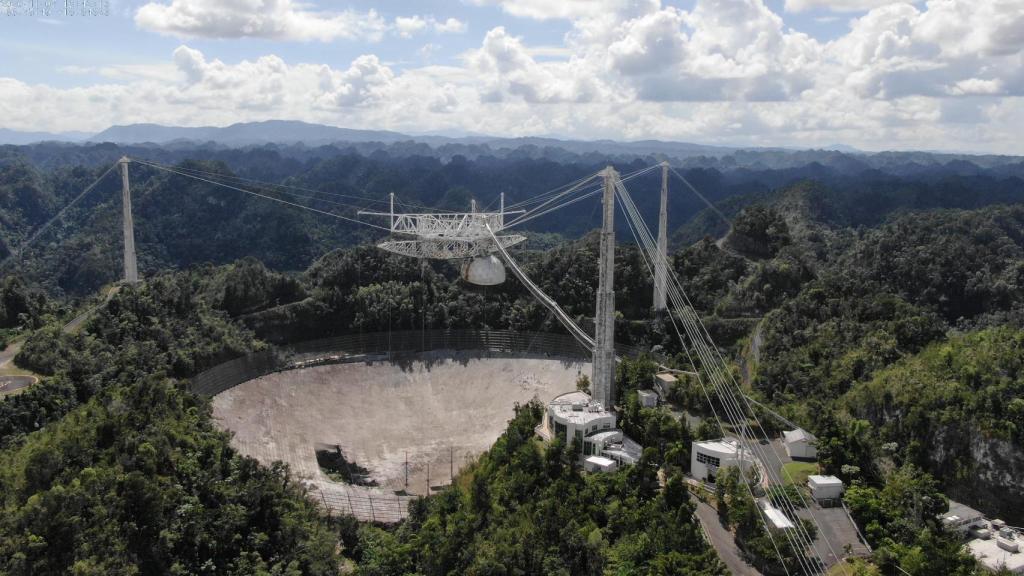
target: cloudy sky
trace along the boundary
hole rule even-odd
[[[340,126],[442,134],[543,135],[584,139],[662,139],[738,145],[825,146],[843,143],[868,150],[921,149],[1024,154],[1024,0],[451,0],[315,2],[294,0],[0,0],[0,128],[39,131],[99,131],[111,125],[141,122],[193,126],[268,119],[294,119]],[[86,1],[109,15],[66,14],[67,1],[79,12]]]

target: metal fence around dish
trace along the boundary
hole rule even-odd
[[[395,360],[429,352],[453,351],[458,352],[477,352],[486,356],[505,355],[573,360],[589,360],[590,353],[568,334],[503,330],[426,330],[352,334],[291,344],[267,349],[222,363],[194,376],[189,388],[199,395],[214,396],[244,382],[275,372],[327,363],[355,362],[374,360]],[[616,349],[620,356],[636,356],[646,351],[641,348],[620,344]]]
[[[311,492],[319,495],[320,503],[330,516],[347,515],[352,516],[361,521],[390,524],[399,522],[408,517],[409,503],[417,498],[416,496],[402,495],[376,495],[360,493],[342,486],[337,489],[325,489],[321,487],[312,487]]]

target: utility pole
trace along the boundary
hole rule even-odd
[[[123,225],[124,251],[123,261],[124,267],[124,281],[129,284],[134,284],[139,281],[137,267],[134,236],[134,230],[128,170],[129,159],[124,155],[119,162],[122,180]]]
[[[664,314],[667,308],[666,298],[667,276],[667,207],[668,185],[668,170],[670,165],[666,162],[662,162],[662,180],[659,217],[659,232],[657,244],[657,257],[655,265],[654,292],[653,302],[655,311],[658,315]]]
[[[450,484],[453,484],[454,478],[454,465],[453,452],[453,448],[454,447],[450,446]]]
[[[408,458],[408,453],[409,452],[405,451],[405,485],[406,491],[408,488],[408,477],[409,473]]]
[[[603,219],[600,237],[599,268],[599,281],[596,299],[595,326],[595,347],[592,366],[592,388],[594,400],[601,403],[605,409],[612,410],[614,405],[614,385],[615,364],[614,331],[615,298],[614,291],[614,258],[615,242],[614,229],[615,195],[618,174],[610,165],[601,174],[603,181]]]

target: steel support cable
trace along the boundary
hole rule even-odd
[[[364,210],[365,207],[323,198],[298,194],[287,191],[270,189],[271,184],[262,184],[258,189],[267,193],[280,194],[286,195],[293,198],[315,201],[351,209],[357,211]],[[137,163],[159,169],[167,169],[168,167],[144,161],[135,160]],[[168,168],[170,169],[184,172],[184,170],[177,168]],[[199,177],[198,175],[192,174],[188,176]],[[226,184],[218,181],[217,184]]]
[[[519,224],[550,212],[554,209],[548,209],[538,215],[537,212],[544,209],[548,205],[559,199],[571,194],[584,186],[591,181],[600,177],[600,173],[595,173],[577,181],[569,185],[569,188],[562,192],[559,192],[539,206],[532,209],[525,214],[505,226],[507,228]],[[626,178],[631,178],[637,176],[654,168],[655,167],[648,167],[636,171],[626,176]],[[553,208],[556,209],[566,206],[568,202]]]
[[[698,348],[698,352],[706,366],[718,368],[711,375],[714,383],[718,389],[718,384],[727,384],[722,377],[719,371],[724,371],[731,379],[731,375],[727,370],[723,370],[725,364],[720,352],[717,352],[718,362],[715,362],[714,356],[711,352],[712,347],[706,344],[711,341],[708,333],[701,320],[691,305],[682,304],[679,298],[680,294],[688,304],[688,300],[676,276],[672,275],[674,284],[672,288],[674,304],[686,313],[689,313],[690,317],[683,316],[690,321],[686,323],[689,328],[687,332],[691,335],[691,339]],[[632,205],[632,211],[641,223],[643,232],[640,234],[645,235],[647,247],[653,254],[652,258],[660,258],[660,254],[654,249],[653,238],[642,219],[639,213],[624,187],[623,186],[621,191],[626,199],[626,204]],[[726,385],[721,389],[728,394],[721,399],[730,401],[730,412],[745,415],[740,402],[729,386]],[[818,528],[822,535],[822,538],[829,547],[830,550],[835,557],[840,558],[836,554],[831,542],[821,530],[816,518],[811,514],[812,521]],[[776,483],[781,484],[781,481],[777,473],[771,468],[766,468],[767,479],[771,482],[773,478]],[[767,436],[763,433],[763,429],[753,409],[748,402],[747,409],[750,412],[758,426],[762,431],[762,435],[767,441]],[[783,503],[784,507],[789,504],[789,510],[795,517],[800,518],[796,514],[795,508],[786,496],[783,495]],[[742,423],[741,430],[744,434],[753,437],[757,437],[751,433],[744,416]],[[769,458],[764,457],[764,450],[755,444],[753,452],[760,453],[763,462],[768,462]],[[809,534],[801,527],[797,530],[804,532],[803,537],[804,540],[810,540]],[[772,450],[772,455],[776,457],[781,465],[781,459]],[[747,401],[746,397],[740,393],[740,397]],[[803,501],[803,495],[799,494],[801,501]],[[784,471],[788,478],[789,473]],[[733,378],[733,384],[737,386]],[[806,502],[802,503],[806,508]]]
[[[553,313],[572,335],[588,350],[593,351],[595,347],[595,341],[588,334],[566,314],[559,305],[533,282],[521,269],[501,244],[488,223],[486,228],[504,262],[512,269],[513,273],[541,303]]]
[[[573,193],[582,188],[597,177],[596,173],[576,183],[566,190],[553,197],[519,217],[512,220],[513,221],[505,225],[506,228],[513,226],[529,217],[536,212],[541,210],[560,199],[568,195]]]
[[[758,516],[765,527],[765,532],[769,539],[784,570],[788,575],[789,569],[784,560],[774,536],[768,525],[765,512],[756,506],[756,498],[751,487],[752,479],[748,477],[745,469],[741,466],[739,470],[741,478],[753,503],[757,509]],[[797,563],[805,573],[816,573],[811,563],[805,559],[804,545],[795,541],[793,536],[787,533],[782,534],[793,548]],[[722,396],[722,391],[714,382],[714,374],[710,383],[714,388],[715,394],[730,421],[736,421],[737,417],[729,403]],[[718,424],[722,427],[722,422],[715,408],[715,402],[711,400],[708,390],[704,385],[702,377],[697,375],[698,381]],[[685,342],[675,318],[670,316],[673,324],[673,328],[681,342]],[[688,347],[683,347],[690,362],[696,365]],[[688,333],[692,334],[688,326],[684,326]],[[699,348],[694,351],[701,355]]]
[[[20,245],[7,256],[0,264],[0,269],[2,269],[16,256],[20,257],[25,249],[33,243],[55,222],[61,218],[69,209],[75,205],[91,191],[112,171],[117,167],[120,161],[118,161],[108,168],[78,195],[56,213],[53,217],[38,228]]]
[[[733,401],[740,405],[745,404],[747,410],[753,417],[765,440],[769,440],[751,404],[753,401],[740,391],[737,398],[737,394],[732,394],[730,388],[725,388],[729,390]],[[695,312],[691,304],[687,308],[692,315],[704,336],[706,336],[708,342],[711,342],[711,337],[699,316]],[[822,538],[828,546],[831,553],[838,559],[839,557],[836,553],[832,543],[821,529],[820,525],[812,513],[810,518],[822,535]],[[673,271],[671,275],[674,284],[673,289],[678,291],[685,299],[686,303],[689,304],[689,299],[682,287]],[[789,473],[782,465],[781,458],[773,450],[770,455],[774,456],[779,463],[782,470],[792,484],[793,478]],[[709,351],[713,350],[718,359],[718,365],[725,367],[725,361],[720,352],[716,347],[710,346]],[[732,382],[733,386],[739,389],[739,386],[729,371],[725,370],[725,373]],[[807,503],[802,493],[798,492],[798,496],[803,507],[808,508]],[[775,477],[777,482],[782,485],[781,478],[776,472]],[[631,204],[635,205],[623,187],[626,196]],[[650,239],[650,232],[646,229],[646,225],[640,217],[642,223]],[[789,498],[784,496],[784,502],[789,503]],[[766,470],[770,475],[773,471],[770,468]],[[689,182],[686,182],[689,187],[694,188]],[[683,177],[677,173],[678,176],[685,181]],[[639,210],[635,211],[639,217]],[[701,194],[694,189],[699,196]],[[845,565],[844,572],[846,572]]]
[[[527,205],[539,202],[552,196],[559,194],[561,190],[577,185],[598,175],[599,174],[591,174],[577,180],[568,184],[563,185],[514,204],[507,205],[505,209],[511,209],[520,208]],[[651,170],[659,165],[643,168],[623,176],[624,179],[628,179]]]
[[[661,256],[654,247],[653,238],[643,219],[624,186],[620,186],[619,191],[623,203],[637,227],[641,229],[641,235],[644,239],[644,245],[650,253],[651,260],[659,260]],[[723,403],[723,408],[726,408],[731,419],[742,425],[746,424],[746,415],[735,401],[735,396],[727,386],[720,388],[717,385],[723,382],[712,373],[712,382],[716,384],[716,392]],[[708,344],[701,338],[693,343],[706,365],[708,360],[714,360],[709,355]],[[763,450],[759,450],[760,446],[754,445],[751,452],[758,455],[762,462],[768,462]],[[808,534],[799,534],[799,528],[797,535],[804,545],[813,545]],[[771,470],[766,467],[765,472],[767,481],[772,482]],[[749,427],[740,427],[746,438],[749,433]],[[719,370],[725,367],[724,363],[710,365]],[[786,535],[791,544],[797,544],[787,531]],[[691,306],[683,309],[692,314],[695,314]],[[790,506],[789,511],[796,517],[795,507]],[[793,546],[799,555],[801,545]],[[695,325],[691,324],[689,328],[693,329]],[[809,565],[814,563],[808,559]]]
[[[673,284],[672,289],[684,298],[687,305],[684,309],[690,313],[692,319],[695,323],[695,327],[699,327],[698,335],[702,335],[701,340],[705,340],[706,352],[711,355],[712,362],[717,357],[717,365],[722,368],[726,366],[725,361],[717,347],[707,345],[706,342],[712,342],[710,335],[703,323],[702,319],[697,315],[679,281],[674,272],[670,276],[673,280]],[[770,442],[758,418],[754,409],[751,405],[751,400],[743,394],[733,376],[727,369],[722,369],[729,381],[731,381],[732,387],[726,386],[725,390],[729,392],[729,396],[734,404],[737,406],[741,414],[750,413],[754,420],[757,426],[761,431],[761,435],[765,440]],[[839,557],[833,544],[821,527],[816,517],[810,513],[812,523],[814,524],[832,555],[839,560]],[[793,479],[789,472],[784,469],[782,460],[774,450],[769,450],[770,455],[775,457],[782,471],[792,484]],[[771,482],[773,476],[777,484],[782,485],[781,476],[772,468],[770,467],[765,469]],[[649,240],[651,239],[650,233],[642,219],[638,210],[635,210],[635,205],[623,186],[623,190],[630,203],[634,205],[634,209],[642,224]],[[787,495],[782,494],[782,501],[784,505],[788,505],[791,512],[797,517],[795,507],[789,499]],[[809,510],[807,503],[802,494],[798,490],[797,494],[802,506]],[[738,394],[732,391],[733,388],[740,390]],[[763,457],[763,462],[767,462],[771,459]],[[746,426],[746,433],[750,432],[749,426]],[[843,571],[849,573],[844,564]],[[809,533],[803,530],[809,540]],[[758,444],[754,449],[761,449]],[[745,404],[746,410],[742,410]],[[760,454],[764,454],[763,450]],[[802,529],[802,525],[798,528]]]
[[[519,225],[534,219],[539,218],[547,214],[584,200],[602,193],[601,186],[593,190],[575,198],[566,201],[561,204],[551,207],[543,211],[517,220],[504,226],[503,230],[515,225]]]
[[[723,368],[724,364],[717,365],[710,356],[707,344],[695,330],[695,325],[691,317],[684,316],[686,330],[704,365],[716,370],[710,374],[716,393],[734,426],[740,427],[744,438],[752,437],[746,424],[746,415],[739,407],[731,390],[724,383],[717,372]],[[650,254],[650,260],[658,260],[661,256],[654,247],[653,238],[624,186],[619,190],[624,208],[629,214],[635,226],[640,228],[644,246]],[[802,560],[801,550],[806,546],[813,545],[808,534],[798,534],[798,538],[794,538],[787,532],[783,533],[798,555],[798,560]],[[755,445],[750,451],[758,456],[764,463],[768,461],[760,447]],[[815,563],[808,558],[806,562],[801,562],[805,570]],[[771,482],[771,471],[766,467],[765,472],[767,481]],[[694,314],[692,307],[679,306],[686,312]],[[796,517],[795,509],[791,505],[789,511]],[[675,306],[680,303],[678,298],[673,298]],[[645,263],[650,267],[645,255]]]
[[[508,228],[524,223],[528,221],[577,202],[585,198],[601,192],[603,188],[599,187],[590,192],[585,195],[544,210],[540,212],[546,206],[559,199],[575,192],[584,186],[590,181],[599,177],[601,173],[596,173],[581,181],[579,181],[569,189],[509,223],[503,227]],[[627,181],[631,179],[642,175],[658,167],[658,165],[648,167],[637,170],[624,176],[620,177],[619,181]]]
[[[382,230],[388,232],[392,231],[388,228],[381,226],[318,209],[308,206],[265,195],[238,187],[185,173],[179,171],[174,169],[159,165],[150,165],[156,168],[180,175],[241,192],[254,196],[278,202],[287,205],[304,209],[343,220],[363,225]]]
[[[731,227],[731,222],[722,212],[692,185],[689,181],[677,171],[673,167],[669,166],[669,169],[685,184],[689,187],[692,192],[696,195],[729,226]]]
[[[548,191],[544,192],[522,201],[507,205],[505,209],[512,209],[521,208],[528,205],[541,202],[548,198],[559,194],[562,190],[579,185],[595,177],[595,174],[590,174],[567,184],[559,186]]]
[[[778,559],[787,575],[789,574],[789,570],[772,533],[768,528],[767,519],[764,512],[756,504],[756,499],[743,466],[741,464],[738,468],[742,481],[748,492],[761,520],[765,527],[766,532]],[[641,253],[649,272],[653,275],[653,269],[648,252],[645,248],[644,244],[638,236],[636,220],[633,215],[629,214],[630,218],[627,222],[636,242],[641,249]],[[723,429],[722,421],[708,392],[699,373],[696,373],[697,380],[706,399],[718,426]],[[669,313],[669,318],[688,358],[692,365],[696,366],[690,351],[690,347],[686,346],[674,314]],[[720,400],[722,407],[728,409],[721,400],[717,387],[715,393]],[[627,211],[624,200],[619,199],[624,211]],[[731,419],[733,415],[727,411],[727,417]],[[805,564],[801,563],[802,567],[806,568]]]
[[[188,168],[177,166],[171,167],[152,161],[132,158],[133,161],[156,168],[163,167],[173,168],[177,170],[203,176],[207,176],[256,184],[266,187],[282,188],[317,194],[377,203],[387,206],[391,202],[387,200],[380,200],[375,198],[330,192],[286,184],[266,182],[255,179],[192,168]],[[395,204],[431,211],[435,211],[435,209],[413,203],[401,202],[395,199]]]

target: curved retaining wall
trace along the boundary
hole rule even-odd
[[[326,363],[390,360],[427,352],[448,351],[475,351],[485,355],[508,355],[574,359],[587,358],[592,354],[567,334],[502,330],[428,330],[423,331],[401,331],[353,334],[286,345],[251,354],[220,364],[195,376],[190,383],[190,389],[197,394],[213,396],[242,383],[270,373]],[[616,346],[618,355],[635,356],[645,351],[640,347]]]

